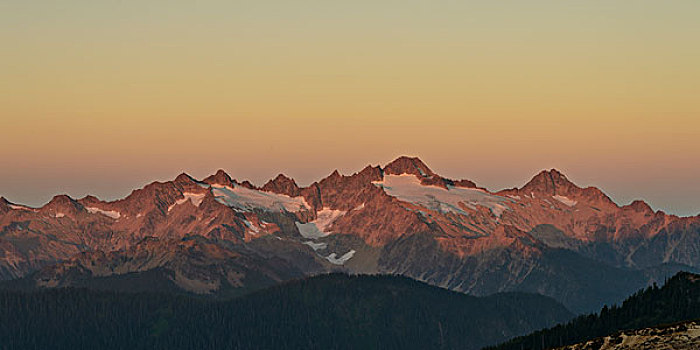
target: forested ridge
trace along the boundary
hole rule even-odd
[[[95,291],[84,289],[51,289],[35,291],[0,291],[0,349],[303,349],[475,349],[570,319],[570,312],[550,298],[532,294],[508,293],[479,298],[435,287],[403,277],[387,276],[350,276],[342,274],[330,274],[287,283],[246,296],[226,301],[216,301],[179,295]]]
[[[671,278],[660,288],[655,284],[628,297],[621,305],[605,306],[597,313],[579,316],[567,323],[533,333],[526,336],[518,337],[498,346],[489,347],[484,350],[522,350],[526,349],[537,350],[574,344],[611,334],[621,330],[628,330],[644,328],[673,323],[687,320],[700,319],[700,275],[685,272],[681,272]]]

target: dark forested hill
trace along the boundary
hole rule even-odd
[[[550,298],[532,294],[508,293],[479,298],[435,287],[403,277],[381,276],[354,276],[331,274],[287,283],[246,296],[226,301],[215,301],[168,294],[157,294],[104,292],[81,289],[52,289],[37,291],[0,291],[0,349],[301,349],[475,349],[570,319],[572,315],[562,306]]]
[[[684,272],[680,272],[670,279],[660,288],[655,285],[632,295],[623,302],[621,306],[605,307],[598,313],[578,317],[568,323],[520,337],[498,346],[487,348],[491,350],[514,350],[531,349],[535,350],[578,343],[608,335],[621,330],[628,330],[645,328],[687,320],[700,319],[700,275]]]

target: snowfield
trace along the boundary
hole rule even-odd
[[[188,192],[184,192],[183,194],[184,198],[178,200],[168,208],[168,211],[170,211],[177,205],[178,205],[182,204],[190,200],[194,206],[199,207],[199,206],[203,200],[206,194],[204,193],[199,194],[195,193]]]
[[[555,198],[554,199],[570,207],[572,207],[576,205],[577,203],[578,202],[567,197],[558,195],[555,195],[551,197]]]
[[[420,183],[419,179],[413,175],[407,174],[399,175],[385,175],[383,181],[376,181],[372,183],[377,186],[382,187],[386,193],[403,201],[419,205],[428,209],[444,213],[451,212],[463,215],[469,215],[465,209],[475,210],[479,205],[490,209],[494,216],[499,217],[504,211],[509,209],[507,204],[513,202],[513,199],[505,197],[494,195],[480,189],[456,187],[450,186],[446,189],[441,187],[424,185]]]
[[[322,242],[318,243],[313,241],[305,241],[303,244],[310,246],[314,251],[325,249],[327,248],[327,244]]]
[[[117,211],[109,211],[94,207],[87,207],[85,208],[89,213],[94,214],[98,213],[109,217],[114,219],[118,219],[121,215],[121,213]]]
[[[24,210],[36,212],[37,210],[38,209],[30,208],[25,206],[12,204],[9,204],[9,206],[11,209],[18,210]]]
[[[342,265],[354,256],[355,252],[355,250],[351,250],[346,253],[340,257],[338,258],[336,253],[331,253],[328,257],[327,255],[326,259],[333,264],[338,265]]]
[[[254,209],[260,209],[268,211],[279,211],[296,212],[309,209],[310,207],[306,202],[303,197],[290,197],[285,195],[251,189],[241,186],[232,187],[216,184],[210,186],[217,201],[230,207],[242,211],[250,211]]]
[[[297,222],[295,223],[301,235],[305,238],[312,239],[316,239],[327,236],[332,233],[328,228],[337,218],[345,214],[345,211],[335,210],[325,208],[317,212],[317,219],[307,223],[301,223]]]

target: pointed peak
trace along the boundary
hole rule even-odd
[[[381,167],[379,166],[374,166],[370,164],[369,164],[363,168],[360,172],[360,173],[365,172],[381,171]]]
[[[381,167],[368,165],[364,169],[352,176],[361,178],[367,181],[381,181],[383,173]]]
[[[0,196],[0,204],[9,205],[10,203],[4,196]]]
[[[53,197],[43,208],[75,208],[81,206],[79,202],[71,197],[65,194],[61,194]]]
[[[543,170],[532,178],[521,190],[528,192],[542,193],[552,195],[563,193],[564,194],[569,192],[573,188],[578,189],[578,186],[569,181],[567,177],[557,169],[552,169],[548,170]]]
[[[566,176],[560,171],[555,168],[551,168],[553,169],[546,170],[546,169],[541,171],[537,176],[548,176],[552,178],[561,178],[566,179]]]
[[[634,201],[629,204],[629,205],[625,206],[626,208],[630,208],[637,212],[642,212],[653,213],[653,210],[649,204],[642,200],[634,200]]]
[[[77,201],[76,200],[66,194],[58,194],[60,195],[56,195],[50,200],[49,204],[52,203],[74,203]]]
[[[222,185],[231,186],[235,183],[234,182],[230,176],[222,169],[218,169],[215,174],[209,176],[202,181],[209,184],[218,184]]]
[[[294,180],[290,178],[285,175],[280,173],[279,175],[272,180],[268,181],[262,188],[263,191],[268,191],[276,193],[283,194],[291,196],[298,196],[300,193],[300,189]]]
[[[387,174],[392,175],[411,174],[415,175],[419,177],[429,177],[435,175],[429,167],[421,160],[417,157],[401,156],[396,159],[385,166],[384,171]]]
[[[80,199],[79,200],[79,201],[92,202],[100,202],[100,199],[92,195],[86,195],[86,196]]]
[[[321,180],[320,179],[319,185],[322,187],[331,184],[331,185],[340,183],[343,179],[343,177],[336,168],[330,175],[329,175]]]
[[[87,205],[92,205],[103,202],[100,199],[92,195],[88,195],[78,200],[77,201],[77,202],[84,206]]]
[[[65,194],[55,195],[44,207],[40,208],[44,210],[48,209],[59,210],[63,211],[74,212],[82,210],[83,205],[76,200],[69,196]]]
[[[186,173],[183,172],[176,177],[174,181],[177,182],[181,183],[184,182],[193,182],[195,181],[191,176]]]
[[[287,182],[295,182],[293,179],[287,176],[282,173],[278,174],[272,181],[278,182],[282,181]]]

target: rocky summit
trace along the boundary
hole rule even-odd
[[[401,157],[384,166],[368,166],[353,175],[334,173],[303,188],[282,173],[261,187],[231,177],[222,170],[199,181],[184,173],[169,181],[152,183],[117,201],[104,201],[92,196],[76,199],[61,194],[39,209],[17,204],[0,197],[0,278],[6,284],[34,288],[65,286],[159,290],[163,289],[213,296],[237,295],[294,278],[335,271],[354,273],[398,274],[457,291],[478,295],[509,291],[535,292],[558,299],[574,312],[595,310],[605,303],[614,303],[641,287],[679,271],[700,269],[700,217],[680,217],[653,210],[641,200],[620,207],[598,188],[577,186],[556,169],[543,171],[522,187],[491,192],[468,179],[448,179],[437,174],[418,158]]]

